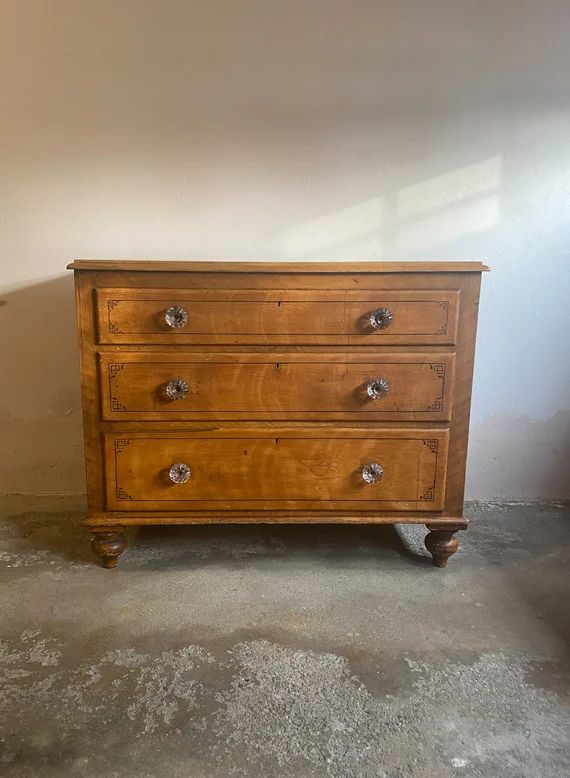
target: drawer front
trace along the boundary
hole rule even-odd
[[[225,353],[187,354],[165,351],[161,353],[124,352],[100,354],[100,373],[103,420],[233,420],[253,419],[372,420],[441,421],[450,419],[455,355],[437,353],[425,354],[342,354],[249,354]]]
[[[322,344],[336,345],[349,344],[368,345],[381,344],[454,344],[456,337],[459,295],[455,290],[396,291],[366,290],[356,291],[314,290],[188,290],[107,288],[97,290],[96,300],[99,343],[114,344]]]
[[[444,430],[372,430],[368,428],[296,429],[246,430],[240,428],[208,433],[130,433],[104,436],[107,465],[107,506],[109,510],[174,511],[264,510],[269,509],[300,510],[414,510],[437,511],[443,506],[448,433]]]

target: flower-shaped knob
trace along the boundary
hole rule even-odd
[[[164,315],[164,320],[167,326],[174,329],[183,328],[187,324],[189,316],[187,310],[182,307],[174,305],[167,309]]]
[[[164,390],[167,397],[172,400],[178,400],[183,399],[188,395],[189,389],[189,385],[184,379],[176,378],[167,383]]]
[[[370,316],[369,320],[370,324],[373,329],[384,329],[391,325],[393,318],[393,314],[387,307],[381,307],[383,308],[376,309]]]
[[[375,400],[384,398],[390,390],[390,384],[385,378],[374,378],[369,381],[367,385],[367,394],[371,399]]]
[[[371,484],[376,483],[380,481],[384,473],[384,471],[381,465],[377,463],[371,463],[364,465],[361,472],[362,478],[366,483]]]
[[[191,469],[189,465],[184,463],[176,463],[171,466],[168,472],[171,481],[176,484],[183,484],[187,482],[191,477]]]

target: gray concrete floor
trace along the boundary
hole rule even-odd
[[[79,776],[93,778],[193,778],[225,776],[365,776],[386,778],[468,776],[553,778],[570,775],[568,566],[570,531],[567,511],[557,506],[469,506],[473,522],[446,571],[433,568],[423,547],[423,527],[185,527],[141,529],[113,572],[95,566],[77,513],[21,512],[3,517],[0,540],[2,607],[0,655],[0,772],[5,778]]]

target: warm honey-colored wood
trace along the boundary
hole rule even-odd
[[[88,515],[105,511],[104,488],[104,462],[99,428],[100,414],[100,398],[98,389],[96,336],[94,326],[93,295],[89,274],[77,273],[75,277],[76,307],[79,342],[84,450],[86,478]]]
[[[457,548],[453,532],[464,527],[463,495],[476,325],[481,271],[488,269],[480,263],[272,263],[138,262],[82,260],[72,264],[75,270],[88,498],[87,529],[96,536],[94,547],[107,566],[115,563],[124,546],[123,527],[132,524],[318,522],[425,523],[432,533],[427,543],[437,566]],[[193,475],[188,484],[165,484],[166,463],[177,453],[192,456]],[[365,457],[383,455],[384,476],[378,484],[366,484],[356,477]],[[189,385],[188,398],[167,403],[161,394],[175,366]],[[169,305],[188,305],[189,323],[179,330],[166,331],[160,321]],[[367,377],[387,377],[391,387],[384,399],[365,399]],[[389,307],[393,319],[385,329],[372,329],[366,322],[376,307]],[[432,477],[433,499],[421,499],[420,491]],[[115,443],[130,440],[117,457]],[[438,442],[436,454],[422,440]]]
[[[464,276],[461,288],[461,302],[458,329],[456,368],[453,395],[453,406],[452,423],[450,427],[449,462],[446,484],[446,498],[444,514],[454,516],[461,515],[463,511],[465,480],[473,372],[481,274]]]
[[[96,289],[123,289],[127,288],[161,290],[221,290],[227,291],[249,290],[305,290],[313,292],[317,290],[357,291],[362,290],[400,291],[413,290],[461,290],[464,279],[473,276],[480,276],[480,272],[464,272],[460,273],[440,272],[411,274],[403,273],[350,273],[324,272],[306,273],[280,272],[280,267],[273,272],[241,273],[236,271],[218,272],[194,271],[172,272],[157,269],[153,273],[124,270],[119,272],[102,268],[94,271],[78,271],[77,276],[88,276],[88,282],[94,294]]]
[[[166,272],[255,273],[293,273],[298,274],[317,273],[334,274],[357,273],[437,273],[481,272],[490,270],[487,265],[477,261],[451,261],[447,262],[430,261],[416,262],[408,261],[388,262],[380,261],[358,262],[267,262],[159,260],[134,260],[78,259],[67,265],[67,269],[72,269],[76,271],[97,270],[129,272]]]
[[[404,345],[451,344],[455,343],[459,298],[458,292],[446,290],[420,291],[360,290],[219,290],[186,289],[182,286],[173,289],[117,288],[97,290],[97,313],[99,342],[111,344],[238,344],[242,345],[311,343],[316,344]],[[188,322],[179,328],[169,327],[165,319],[166,311],[172,306],[178,306],[187,312]],[[393,319],[386,328],[374,329],[369,320],[374,311],[387,308]]]
[[[276,509],[356,509],[367,502],[369,510],[438,510],[442,508],[447,449],[447,432],[439,430],[394,430],[381,432],[355,428],[339,431],[310,428],[287,429],[271,432],[221,432],[212,438],[183,436],[175,433],[142,433],[125,437],[105,435],[106,460],[109,464],[107,482],[107,507],[111,510],[196,509],[247,509],[253,511]],[[169,477],[169,467],[181,462],[191,467],[191,476],[186,483],[173,483]],[[361,470],[370,463],[378,463],[385,472],[378,483],[365,483]]]
[[[83,523],[86,528],[94,527],[101,530],[107,526],[114,526],[119,520],[123,526],[207,524],[317,524],[321,523],[328,524],[424,524],[433,517],[440,524],[447,526],[454,526],[459,522],[468,525],[464,517],[441,517],[440,512],[434,513],[427,511],[413,513],[370,510],[362,507],[357,511],[334,511],[282,510],[260,511],[216,510],[198,511],[140,511],[132,512],[116,511],[90,515]]]
[[[282,419],[309,420],[444,421],[450,419],[453,385],[454,355],[429,352],[401,354],[374,350],[363,354],[351,352],[296,354],[288,352],[274,352],[270,354],[213,352],[196,354],[124,350],[100,354],[100,376],[103,419],[118,421],[136,420],[145,421]],[[166,394],[170,381],[185,381],[186,396],[173,399]],[[388,387],[386,395],[373,398],[375,384],[380,379]]]

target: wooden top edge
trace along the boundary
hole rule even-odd
[[[67,265],[67,269],[78,271],[86,270],[99,271],[187,272],[282,273],[374,273],[426,272],[435,273],[481,272],[488,271],[489,267],[479,261],[434,261],[416,262],[408,261],[386,262],[379,261],[359,262],[256,262],[222,261],[114,260],[78,259]]]

